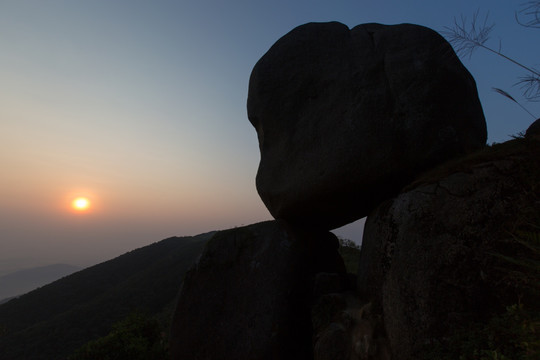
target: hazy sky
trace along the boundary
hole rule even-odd
[[[256,134],[246,116],[247,85],[252,67],[276,40],[298,25],[312,21],[340,21],[351,27],[366,22],[422,24],[440,32],[462,14],[470,18],[476,9],[490,12],[490,19],[496,23],[491,44],[498,48],[500,39],[503,51],[529,65],[540,66],[539,30],[525,29],[515,23],[514,14],[522,1],[319,0],[231,0],[227,1],[207,0],[64,0],[0,0],[0,267],[61,262],[87,266],[170,236],[193,235],[206,231],[250,224],[271,218],[254,189],[259,156]],[[525,128],[534,120],[516,105],[491,90],[492,86],[502,88],[519,98],[519,88],[512,86],[524,72],[515,66],[479,49],[465,65],[476,79],[488,126],[489,142],[502,142]],[[76,213],[68,206],[75,196],[88,196],[93,206],[85,213]],[[357,241],[362,237],[359,223],[336,232]],[[540,103],[525,103],[531,112],[540,117]]]

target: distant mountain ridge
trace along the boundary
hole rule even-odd
[[[64,359],[76,349],[90,340],[103,336],[110,330],[111,325],[135,311],[140,311],[152,316],[171,312],[185,273],[201,253],[206,241],[216,232],[211,232],[191,237],[172,237],[132,251],[113,259],[77,272],[10,301],[0,305],[0,352],[2,360],[28,359]]]
[[[0,303],[2,303],[5,299],[18,296],[33,290],[39,287],[47,284],[80,270],[81,268],[73,265],[63,264],[52,264],[54,265],[43,266],[20,270],[1,276],[0,277]]]

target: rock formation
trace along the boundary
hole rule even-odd
[[[371,304],[362,304],[356,294],[352,289],[341,282],[342,278],[337,274],[319,273],[315,279],[315,286],[316,292],[312,309],[312,317],[314,340],[314,360],[331,360],[335,359],[356,360],[373,359],[371,360],[391,360],[390,349],[385,334],[381,316],[371,312]]]
[[[358,276],[358,288],[364,300],[374,302],[382,314],[392,350],[397,359],[416,359],[426,350],[426,345],[441,342],[472,322],[488,320],[493,314],[503,312],[506,306],[519,303],[539,307],[538,297],[531,296],[528,286],[533,286],[526,269],[518,265],[519,261],[527,262],[539,254],[518,239],[521,230],[537,230],[540,225],[540,141],[520,139],[495,146],[458,162],[447,164],[425,175],[397,197],[382,204],[368,217],[364,233]]]
[[[421,26],[406,24],[391,26],[376,24],[358,25],[351,30],[343,24],[333,23],[309,23],[296,28],[276,42],[254,67],[250,79],[248,101],[248,117],[258,133],[261,158],[256,181],[259,194],[273,216],[290,222],[328,229],[335,228],[365,216],[383,200],[394,195],[419,172],[449,158],[485,146],[486,127],[474,80],[459,60],[448,43],[434,31]]]
[[[261,161],[257,177],[257,190],[276,220],[219,232],[210,240],[195,266],[187,273],[179,297],[171,332],[172,359],[220,359],[395,360],[426,359],[426,347],[442,346],[455,352],[444,357],[448,359],[460,358],[459,347],[448,345],[455,334],[473,323],[487,321],[510,304],[529,306],[537,311],[540,324],[540,250],[519,241],[520,232],[540,229],[540,146],[537,121],[523,138],[485,148],[486,126],[472,77],[463,67],[446,41],[428,28],[407,24],[392,26],[373,24],[359,25],[351,30],[339,23],[301,25],[278,41],[256,65],[250,80],[248,112],[259,138]],[[337,251],[338,240],[329,230],[368,214],[357,278],[347,273]],[[530,277],[522,266],[536,266],[537,275]],[[483,148],[471,154],[453,158]]]
[[[310,310],[313,278],[317,272],[331,272],[344,273],[344,265],[337,252],[338,242],[334,235],[327,232],[314,233],[293,228],[283,222],[272,221],[219,232],[210,240],[197,263],[186,275],[180,295],[171,331],[171,351],[173,359],[233,359],[237,360],[268,359],[312,359],[312,328]]]

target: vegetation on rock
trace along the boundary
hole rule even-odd
[[[488,23],[488,15],[485,16],[483,23],[478,22],[479,10],[473,16],[469,25],[465,17],[461,17],[461,21],[455,20],[453,26],[447,28],[443,33],[456,50],[459,55],[471,57],[473,53],[477,48],[481,48],[491,53],[501,57],[526,71],[526,74],[519,79],[517,85],[521,85],[524,98],[529,101],[540,101],[540,70],[517,61],[513,58],[508,56],[501,51],[501,44],[496,48],[487,44],[495,24]],[[540,1],[534,0],[522,4],[521,8],[515,15],[516,21],[524,27],[540,29]],[[530,112],[513,97],[505,91],[498,88],[493,88],[493,90],[506,97],[517,104],[534,118],[535,116]]]
[[[449,167],[454,171],[463,170],[482,161],[500,159],[501,155],[524,158],[515,174],[524,200],[519,213],[508,214],[508,220],[504,225],[507,235],[498,240],[492,239],[493,273],[490,278],[498,278],[499,295],[506,301],[506,309],[494,314],[485,321],[474,321],[455,331],[452,336],[442,341],[437,341],[426,346],[422,359],[461,360],[477,359],[484,360],[531,360],[540,358],[540,162],[540,143],[518,137],[516,139],[490,147],[459,162],[455,162]],[[420,182],[442,176],[443,169],[439,168],[426,175]],[[449,171],[448,166],[443,172]]]
[[[166,331],[162,328],[157,320],[141,313],[134,312],[124,319],[114,324],[111,331],[105,336],[89,342],[77,350],[73,355],[69,357],[69,360],[145,360],[165,360],[169,358],[167,344],[168,340]]]

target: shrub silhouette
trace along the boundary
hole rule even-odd
[[[69,359],[72,360],[140,360],[163,360],[168,359],[168,351],[166,345],[167,341],[157,320],[137,312],[131,314],[120,322],[115,323],[110,333],[105,336],[86,344],[77,350]]]
[[[501,57],[526,71],[525,75],[520,78],[516,85],[520,85],[522,89],[524,98],[530,101],[540,101],[540,70],[517,61],[513,58],[504,54],[501,50],[501,44],[497,49],[487,44],[495,24],[488,22],[489,13],[484,17],[483,21],[479,20],[479,10],[473,14],[471,22],[469,23],[466,18],[462,16],[459,20],[455,19],[453,26],[444,28],[443,34],[454,47],[458,55],[471,57],[475,50],[479,48],[486,50],[491,53]],[[525,3],[515,15],[517,22],[524,27],[540,29],[540,0],[536,0]],[[511,96],[506,92],[495,87],[494,90],[518,104],[534,118],[536,117],[527,110]]]

